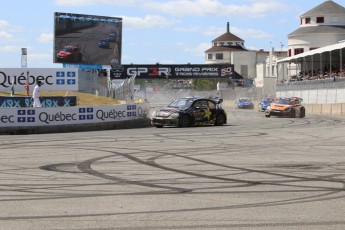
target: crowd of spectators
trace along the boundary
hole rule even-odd
[[[320,69],[316,70],[312,70],[304,72],[300,72],[297,77],[296,75],[290,77],[289,79],[285,79],[281,80],[281,83],[292,82],[298,81],[317,80],[333,79],[335,82],[336,78],[345,78],[345,64],[344,66],[341,70],[339,67],[332,67],[331,71],[326,67],[321,70]]]

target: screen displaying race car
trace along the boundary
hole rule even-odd
[[[296,118],[301,118],[305,117],[305,107],[300,103],[304,100],[298,97],[289,97],[287,98],[279,98],[268,106],[265,111],[265,116],[267,117],[274,116]]]
[[[62,50],[57,53],[56,61],[58,62],[67,63],[80,63],[82,60],[82,56],[80,47],[76,45],[66,45]]]
[[[56,12],[54,14],[54,63],[67,63],[93,65],[110,65],[113,63],[121,63],[122,29],[122,18],[103,16]]]
[[[177,99],[176,99],[169,104],[165,107],[157,110],[152,114],[152,124],[158,128],[162,128],[164,126],[169,126],[184,127],[204,125],[213,125],[220,126],[227,123],[227,115],[224,109],[221,107],[222,99],[217,97],[216,98],[196,97],[186,97]]]

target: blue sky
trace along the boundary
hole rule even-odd
[[[2,11],[0,15],[0,68],[12,68],[21,67],[21,47],[28,48],[27,67],[32,68],[59,68],[63,65],[53,63],[53,52],[54,12],[59,12],[119,17],[123,17],[122,58],[122,64],[154,64],[158,62],[162,64],[205,64],[204,51],[211,47],[211,41],[226,32],[226,23],[230,22],[230,32],[241,38],[245,41],[245,47],[249,49],[261,49],[268,50],[273,47],[277,50],[287,50],[287,35],[299,27],[299,16],[304,13],[322,3],[324,0],[196,0],[59,0],[35,0],[31,1],[11,0],[2,4]],[[345,0],[333,0],[339,4],[345,7]]]

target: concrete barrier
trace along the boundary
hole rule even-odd
[[[77,132],[88,131],[111,130],[120,129],[141,128],[151,126],[151,120],[148,118],[142,118],[138,119],[122,121],[119,121],[100,123],[76,124],[72,125],[62,125],[42,126],[10,127],[1,128],[0,135],[14,135],[35,134],[54,133]]]
[[[95,106],[75,106],[71,107],[39,108],[1,108],[0,121],[0,134],[35,134],[48,133],[65,132],[88,131],[119,129],[138,128],[150,126],[151,122],[149,116],[149,103],[141,103],[139,104],[125,104],[117,105]]]
[[[332,108],[331,110],[331,114],[337,116],[342,116],[342,105],[344,104],[331,104]]]
[[[311,114],[319,115],[336,116],[345,116],[345,103],[334,103],[332,104],[303,104],[306,110],[306,115]],[[231,108],[231,109],[235,108],[234,103],[236,102],[232,100],[224,100],[223,105]],[[254,110],[258,110],[258,102],[254,100]]]
[[[330,115],[334,114],[332,112],[332,105],[334,104],[322,104],[321,107],[321,114],[326,115]]]

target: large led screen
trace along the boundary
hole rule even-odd
[[[122,27],[122,18],[101,16],[88,15],[69,13],[54,12],[54,63],[62,63],[85,64],[116,65],[121,64]]]

